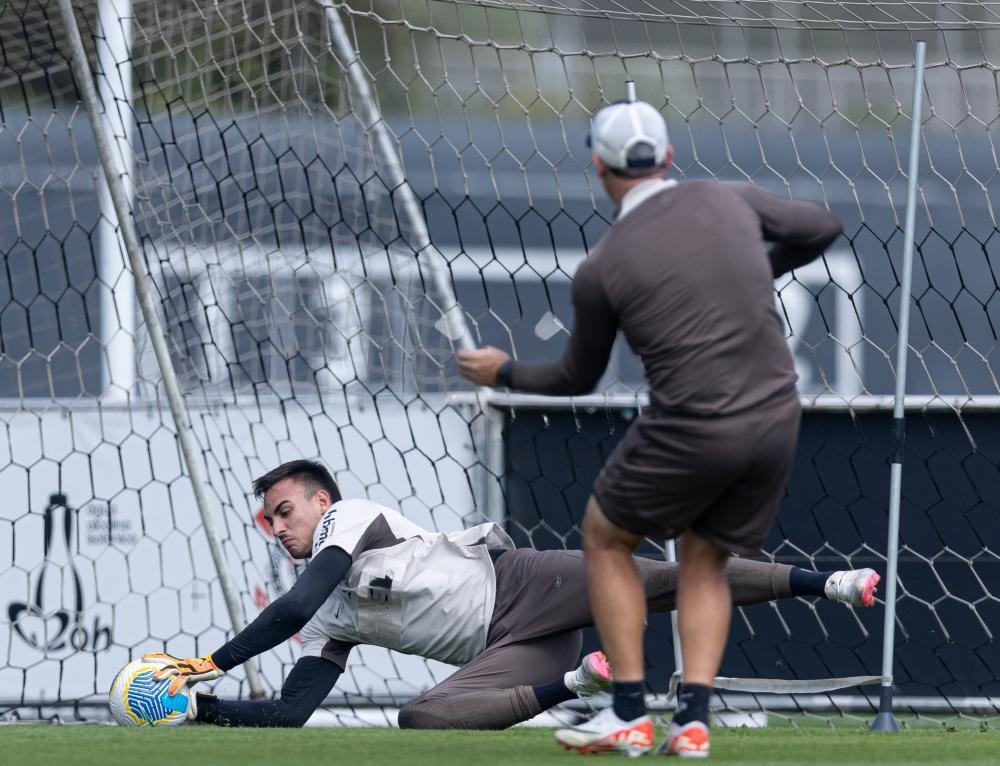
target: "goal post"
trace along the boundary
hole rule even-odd
[[[105,121],[105,112],[98,100],[94,80],[71,0],[60,0],[59,7],[70,49],[70,61],[90,122],[103,176],[101,187],[110,196],[111,206],[101,205],[105,237],[110,239],[116,231],[128,260],[128,267],[122,275],[123,280],[130,274],[140,310],[162,379],[162,387],[176,432],[177,443],[183,458],[184,472],[188,476],[229,619],[235,631],[242,630],[246,623],[237,602],[237,592],[221,550],[221,544],[208,501],[204,473],[196,448],[188,410],[182,398],[175,369],[171,362],[163,327],[152,296],[129,195],[132,186],[128,166],[121,156],[130,157],[132,152],[126,142],[130,132],[126,130],[120,145],[116,147],[112,124]],[[100,6],[99,14],[105,22],[101,29],[105,35],[113,34],[117,22],[131,14],[124,5]],[[247,676],[252,696],[263,696],[263,691],[254,666],[247,665]],[[130,94],[121,94],[127,99],[118,109],[127,109],[131,100]],[[115,358],[116,349],[111,348],[108,359]],[[127,54],[127,43],[118,50]],[[39,603],[35,603],[36,610],[44,609]],[[105,70],[105,80],[112,74]],[[122,36],[128,33],[123,27]]]
[[[676,149],[673,177],[750,181],[772,191],[826,203],[845,222],[845,234],[822,260],[776,281],[775,296],[797,367],[806,414],[796,468],[764,558],[819,569],[886,565],[893,397],[901,358],[909,362],[893,670],[896,710],[908,722],[982,720],[996,715],[993,634],[998,609],[994,411],[998,400],[993,195],[997,183],[994,67],[1000,58],[997,3],[846,2],[630,3],[436,0],[203,0],[79,3],[24,0],[0,8],[0,247],[7,273],[0,295],[0,485],[8,500],[0,514],[1,716],[70,709],[94,716],[117,668],[143,650],[205,653],[285,590],[299,572],[260,523],[251,480],[284,459],[315,457],[328,464],[345,493],[389,504],[425,527],[446,532],[488,519],[502,522],[521,545],[579,548],[579,520],[594,475],[645,400],[641,366],[621,343],[593,397],[564,400],[475,392],[457,374],[456,348],[491,343],[530,360],[557,356],[571,321],[571,275],[613,219],[590,171],[584,137],[592,114],[633,87],[666,117]],[[795,599],[738,610],[716,707],[760,722],[870,722],[879,711],[871,686],[834,689],[828,679],[881,677],[883,610]],[[447,675],[450,667],[363,647],[329,701],[339,723],[391,722],[391,709]],[[899,345],[907,181],[917,180],[910,341]],[[650,688],[665,705],[675,662],[669,618],[651,618]],[[919,175],[907,165],[916,37],[928,43]],[[295,639],[253,662],[263,694],[275,694],[299,650]],[[99,108],[118,169],[100,156],[87,105]],[[241,670],[217,682],[220,695],[250,697],[255,685]],[[89,74],[74,64],[66,15],[76,20]],[[125,257],[148,281],[149,311],[142,313]],[[234,581],[231,610],[219,585],[220,570]],[[651,541],[644,555],[664,556],[663,541]]]

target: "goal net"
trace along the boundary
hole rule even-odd
[[[318,458],[331,468],[345,495],[382,501],[429,529],[448,531],[489,519],[503,523],[521,546],[580,547],[579,522],[591,481],[645,399],[641,366],[622,343],[595,395],[571,401],[500,395],[488,400],[459,379],[453,356],[459,346],[491,343],[530,360],[559,355],[571,322],[569,279],[613,217],[590,171],[584,140],[592,113],[634,88],[666,117],[676,151],[673,177],[749,181],[780,194],[821,201],[841,216],[846,231],[823,260],[775,282],[807,409],[797,464],[765,559],[823,570],[886,565],[889,437],[896,345],[914,40],[928,43],[914,287],[894,670],[898,711],[910,720],[980,721],[996,714],[993,629],[998,613],[997,438],[990,422],[998,399],[996,225],[991,200],[1000,174],[995,147],[1000,2],[613,2],[501,0],[212,0],[103,0],[74,8],[112,161],[102,166],[82,81],[71,66],[72,35],[56,1],[14,0],[0,5],[0,248],[7,273],[0,283],[0,488],[8,499],[0,513],[1,715],[94,715],[117,669],[146,650],[203,655],[233,634],[224,594],[167,393],[175,379],[189,424],[209,513],[242,618],[248,621],[292,583],[298,570],[269,535],[249,489],[253,478],[288,458]],[[741,722],[870,721],[878,702],[863,686],[798,694],[792,681],[880,675],[883,608],[860,611],[823,601],[788,600],[738,610],[722,674],[769,682],[722,685],[714,707]],[[362,647],[328,702],[330,719],[345,725],[392,721],[390,710],[448,675],[450,666]],[[220,696],[274,695],[299,651],[294,639],[254,661],[259,680],[238,669],[217,684]],[[156,331],[142,310],[112,192],[124,199],[170,364],[155,358]],[[669,619],[650,620],[650,692],[666,696],[674,661]],[[643,554],[665,556],[664,541],[649,541]]]

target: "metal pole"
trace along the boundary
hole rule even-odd
[[[904,404],[908,345],[917,182],[919,163],[923,85],[926,49],[924,40],[915,43],[915,57],[906,208],[904,230],[902,277],[896,362],[896,379],[893,421],[891,435],[891,466],[886,573],[885,609],[883,635],[882,678],[878,713],[870,728],[874,731],[898,732],[899,726],[892,712],[893,662],[896,606],[902,459],[905,440],[905,415]]]
[[[417,256],[426,267],[434,290],[442,304],[443,319],[447,326],[439,329],[464,349],[474,349],[476,345],[451,286],[447,269],[440,254],[433,245],[418,201],[404,174],[397,147],[380,112],[365,74],[361,60],[349,37],[337,10],[329,0],[318,0],[325,13],[332,43],[357,98],[354,104],[363,127],[374,136],[376,153],[385,163],[385,178],[391,192],[398,196],[400,212],[412,228],[414,235],[414,249]]]
[[[126,249],[140,307],[163,380],[164,388],[177,432],[177,437],[186,466],[224,599],[234,630],[240,631],[245,625],[236,595],[236,589],[227,569],[220,541],[209,508],[204,479],[195,446],[195,438],[174,371],[167,344],[152,297],[130,205],[122,180],[123,173],[113,152],[111,139],[101,111],[89,62],[72,6],[72,0],[59,0],[59,6],[72,54],[72,66],[91,124],[103,171],[107,181],[120,233]],[[245,667],[252,697],[262,697],[264,692],[256,667],[248,663]],[[132,306],[117,309],[132,311]]]
[[[325,14],[332,43],[355,96],[354,104],[362,125],[374,138],[376,153],[384,162],[386,182],[392,193],[397,196],[400,212],[413,230],[415,255],[426,268],[431,287],[439,302],[442,316],[436,326],[444,335],[464,349],[474,349],[476,344],[451,285],[448,269],[440,253],[432,243],[419,201],[405,177],[397,146],[393,140],[370,87],[359,54],[348,35],[338,11],[330,0],[318,0]],[[484,515],[494,521],[503,521],[504,504],[500,482],[505,466],[502,438],[503,418],[489,406],[493,396],[493,390],[482,386],[477,392],[478,407],[485,421],[480,427],[478,442],[482,445],[485,467],[485,496],[480,499]]]
[[[125,246],[116,225],[117,220],[107,177],[99,178],[99,206],[101,217],[98,223],[98,274],[101,285],[100,341],[106,357],[106,365],[102,365],[101,398],[103,402],[126,402],[134,390],[137,379],[134,308],[136,299],[134,283],[129,274]],[[131,58],[133,13],[131,0],[100,0],[98,7],[99,31],[95,44],[100,73],[97,85],[106,118],[119,155],[120,179],[130,206],[134,196],[133,174],[134,162],[131,140],[134,125]]]
[[[675,663],[675,674],[682,674],[683,670],[683,659],[682,650],[679,633],[679,628],[676,609],[673,609],[670,616],[671,621],[673,645],[673,651]],[[677,562],[676,547],[676,539],[671,539],[666,541],[665,550],[665,557],[668,562]]]
[[[683,661],[682,648],[680,640],[678,619],[676,609],[671,611],[670,618],[672,631],[673,651],[675,664],[674,677],[681,678],[683,670]],[[669,562],[677,563],[676,546],[676,539],[670,539],[665,542],[664,557]],[[625,83],[626,93],[626,100],[634,103],[637,99],[635,82],[628,79]]]

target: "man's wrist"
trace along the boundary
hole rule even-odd
[[[513,359],[507,359],[498,369],[496,375],[497,385],[509,388],[513,388],[512,374],[513,364]]]

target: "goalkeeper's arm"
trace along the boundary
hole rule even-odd
[[[272,603],[249,625],[235,637],[207,657],[181,659],[158,653],[143,656],[169,663],[157,676],[174,675],[173,693],[185,683],[192,683],[217,677],[226,671],[280,644],[301,630],[342,580],[352,564],[352,557],[339,547],[328,547],[320,551],[312,560],[290,590]]]
[[[307,656],[299,659],[287,677],[281,691],[280,698],[271,700],[227,700],[204,694],[197,694],[197,721],[222,726],[245,727],[299,727],[304,725],[311,715],[327,696],[344,670],[336,664],[320,657]]]

